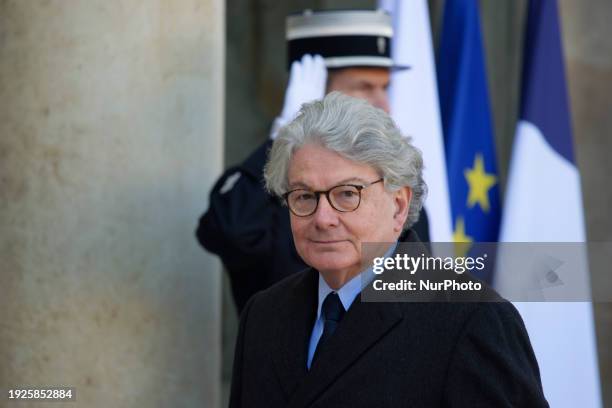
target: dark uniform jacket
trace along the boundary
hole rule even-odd
[[[248,302],[242,315],[236,348],[230,402],[230,408],[263,407],[269,408],[336,407],[429,407],[524,407],[548,407],[542,389],[538,366],[521,317],[511,304],[501,299],[489,302],[429,302],[411,303],[389,302],[372,303],[362,302],[359,295],[344,316],[334,334],[327,341],[308,372],[306,364],[308,346],[317,311],[318,272],[308,268],[257,294]]]
[[[263,169],[272,140],[269,140],[261,146],[241,165],[228,169],[220,178],[211,192],[209,208],[201,218],[196,233],[199,242],[207,250],[218,255],[229,272],[233,295],[239,312],[253,294],[307,267],[296,252],[291,231],[288,210],[277,198],[267,193],[264,188]],[[426,214],[423,210],[419,221],[413,228],[424,241],[429,241],[428,223]]]

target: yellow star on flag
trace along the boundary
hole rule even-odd
[[[475,156],[473,168],[465,169],[464,174],[465,177],[469,186],[469,191],[467,201],[468,208],[472,208],[477,202],[484,212],[488,212],[490,208],[488,193],[491,188],[497,183],[497,176],[485,172],[483,156],[480,153]]]
[[[464,257],[468,252],[474,239],[470,236],[466,235],[465,229],[465,225],[463,217],[457,217],[455,225],[455,229],[452,237],[455,244],[455,256],[460,257]]]

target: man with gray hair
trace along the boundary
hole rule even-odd
[[[268,140],[258,148],[240,165],[230,167],[220,178],[210,194],[209,207],[200,219],[196,234],[199,242],[204,248],[220,257],[229,275],[233,296],[238,312],[242,311],[248,299],[255,293],[307,267],[295,250],[289,223],[289,215],[278,199],[266,193],[263,187],[263,169],[269,149],[280,128],[293,120],[302,104],[322,98],[327,92],[336,91],[367,100],[373,105],[388,112],[390,108],[387,90],[391,80],[391,71],[408,68],[395,64],[391,57],[391,42],[393,31],[390,15],[381,10],[339,10],[317,11],[307,10],[288,16],[286,21],[287,61],[290,73],[283,109],[274,121]],[[418,221],[412,228],[424,241],[429,241],[429,230],[427,216],[424,209]]]
[[[500,299],[495,302],[364,302],[362,298],[371,271],[364,267],[364,243],[380,243],[387,255],[394,251],[401,233],[414,222],[422,205],[426,190],[423,180],[421,155],[400,132],[386,113],[361,100],[333,92],[320,101],[305,104],[296,119],[281,129],[272,147],[265,169],[266,186],[270,192],[283,198],[290,211],[291,229],[298,253],[310,267],[251,297],[242,315],[235,355],[230,407],[441,407],[445,406],[462,407],[545,407],[538,367],[522,320],[512,305]],[[408,240],[418,244],[416,236],[409,231]]]

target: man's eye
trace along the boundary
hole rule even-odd
[[[356,196],[357,194],[355,191],[351,190],[346,190],[341,192],[341,196],[344,198],[352,198]]]
[[[366,92],[370,92],[373,90],[373,86],[371,84],[367,83],[360,83],[357,87],[356,89],[360,91]]]
[[[340,201],[340,200],[344,201],[348,201],[352,202],[359,197],[359,193],[356,189],[349,187],[344,187],[342,188],[337,190],[333,192],[334,199]]]
[[[307,192],[303,192],[296,195],[296,200],[299,201],[306,201],[313,200],[315,197],[316,196],[312,193]]]

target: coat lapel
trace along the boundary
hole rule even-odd
[[[338,328],[308,372],[306,363],[309,342],[317,311],[318,272],[310,268],[304,275],[290,290],[286,291],[287,296],[279,305],[279,323],[275,329],[279,347],[278,351],[272,355],[279,381],[288,401],[288,408],[306,408],[355,362],[403,319],[402,311],[397,303],[378,302],[361,302],[361,295],[357,296]],[[419,242],[415,233],[409,229],[399,240],[405,242]],[[419,253],[428,251],[424,247]]]
[[[311,367],[310,372],[304,376],[302,381],[290,399],[289,408],[299,408],[307,406],[313,401],[343,373],[346,369],[398,323],[402,318],[402,314],[397,303],[367,303],[361,301],[361,294],[355,300],[336,331]]]
[[[273,355],[274,365],[277,371],[278,379],[288,400],[308,373],[306,363],[309,342],[316,315],[318,286],[318,272],[310,268],[304,275],[291,289],[285,292],[287,296],[279,305],[279,323],[275,329],[279,347]]]

